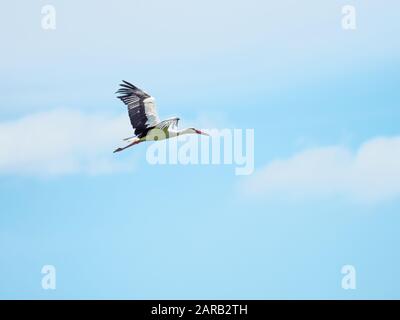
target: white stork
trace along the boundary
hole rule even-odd
[[[195,128],[188,128],[180,130],[177,129],[179,118],[176,117],[160,121],[157,112],[154,98],[145,92],[128,82],[123,80],[123,83],[120,84],[121,88],[115,93],[120,94],[118,97],[127,107],[130,120],[135,136],[124,139],[124,141],[129,141],[130,143],[124,147],[115,149],[114,153],[119,152],[136,144],[146,141],[154,141],[166,139],[186,134],[196,134],[209,135]]]

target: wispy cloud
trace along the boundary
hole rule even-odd
[[[289,158],[272,161],[243,182],[241,186],[248,194],[266,196],[280,196],[294,198],[305,198],[338,195],[348,197],[357,201],[374,202],[400,197],[400,136],[394,137],[380,137],[365,141],[355,152],[344,146],[333,146],[310,149],[293,155]]]
[[[124,157],[123,161],[112,153],[115,146],[119,144],[126,135],[130,135],[129,122],[125,114],[111,117],[99,114],[89,115],[81,112],[64,109],[56,109],[51,111],[29,115],[22,118],[6,122],[0,122],[0,174],[58,175],[79,173],[94,174],[100,174],[120,171],[131,170],[133,166],[131,159]]]

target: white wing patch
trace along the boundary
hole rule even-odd
[[[157,112],[156,108],[155,99],[152,97],[150,97],[143,100],[143,103],[145,107],[145,113],[148,119],[146,123],[149,127],[154,126],[160,122]]]
[[[157,126],[157,128],[164,129],[173,130],[177,130],[178,126],[178,122],[180,119],[176,117],[168,119],[167,119],[160,122]]]

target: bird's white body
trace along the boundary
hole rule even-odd
[[[125,139],[123,140],[131,143],[134,142],[155,141],[158,141],[176,137],[179,136],[187,134],[193,134],[197,133],[191,128],[188,128],[180,130],[175,130],[170,127],[166,127],[168,128],[162,129],[156,128],[149,130],[146,136],[141,138],[133,137]]]

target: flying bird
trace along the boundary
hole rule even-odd
[[[118,91],[115,93],[120,95],[117,97],[127,106],[129,118],[135,135],[123,140],[129,142],[129,144],[121,148],[117,148],[114,152],[119,152],[127,148],[145,141],[154,141],[161,140],[188,134],[195,134],[208,135],[208,134],[197,129],[193,128],[186,128],[178,131],[178,124],[179,118],[175,117],[160,121],[156,109],[155,99],[147,93],[128,82],[123,80]]]

